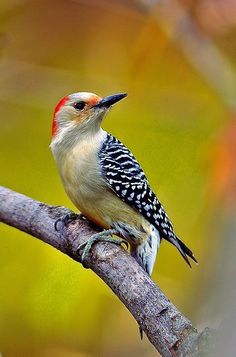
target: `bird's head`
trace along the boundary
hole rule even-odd
[[[128,94],[116,94],[108,96],[102,98],[95,94],[86,92],[79,92],[67,96],[61,99],[55,108],[54,112],[52,128],[52,135],[53,139],[60,135],[67,132],[83,132],[85,133],[90,132],[97,131],[100,127],[101,122],[104,116],[111,106],[126,96]]]

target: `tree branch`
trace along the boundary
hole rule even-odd
[[[151,342],[163,357],[180,356],[204,356],[210,333],[206,328],[201,334],[194,328],[189,320],[181,314],[131,256],[123,249],[111,243],[99,242],[94,246],[86,263],[113,291],[125,305],[134,317]],[[0,186],[0,221],[23,231],[49,244],[77,261],[81,260],[76,251],[77,247],[96,232],[87,222],[79,218],[72,222],[59,233],[54,228],[54,223],[56,219],[71,211],[63,207],[55,206],[50,206]]]

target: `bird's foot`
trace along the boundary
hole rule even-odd
[[[77,214],[73,212],[71,212],[61,217],[55,221],[54,226],[55,230],[59,232],[59,230],[60,232],[63,228],[68,226],[68,224],[77,219],[80,215]]]
[[[128,245],[127,241],[121,239],[113,238],[112,236],[113,234],[117,234],[116,230],[112,229],[108,229],[110,230],[105,230],[91,236],[87,242],[81,244],[77,249],[77,254],[82,256],[81,257],[81,262],[84,267],[87,268],[86,264],[85,266],[85,261],[89,254],[94,243],[101,241],[110,242],[119,245],[125,244],[125,245],[128,250]],[[81,255],[81,251],[82,249],[82,253]]]

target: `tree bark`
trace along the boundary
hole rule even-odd
[[[96,273],[114,292],[129,310],[149,339],[162,356],[167,357],[176,356],[206,356],[209,337],[211,333],[207,328],[202,332],[198,332],[187,318],[180,313],[139,265],[123,248],[108,242],[99,242],[94,245],[90,255],[86,261],[86,265]],[[54,247],[79,262],[80,258],[76,251],[78,246],[84,242],[96,232],[96,227],[92,227],[88,221],[78,218],[70,223],[59,232],[54,229],[55,220],[71,211],[64,207],[47,205],[6,188],[0,186],[0,221],[5,223],[29,234]]]

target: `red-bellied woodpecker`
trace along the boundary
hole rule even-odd
[[[55,109],[52,128],[52,141],[50,146],[57,164],[66,192],[75,205],[85,217],[106,230],[93,236],[83,248],[82,261],[88,253],[93,243],[98,240],[108,240],[117,243],[118,240],[108,236],[115,234],[129,242],[131,249],[131,254],[146,271],[150,276],[152,272],[161,239],[164,238],[175,246],[189,265],[188,256],[197,262],[191,251],[175,234],[171,223],[163,207],[151,189],[143,171],[131,152],[116,138],[101,128],[101,122],[111,106],[126,96],[126,94],[116,94],[102,98],[94,94],[86,92],[79,92],[65,97],[58,103]]]

